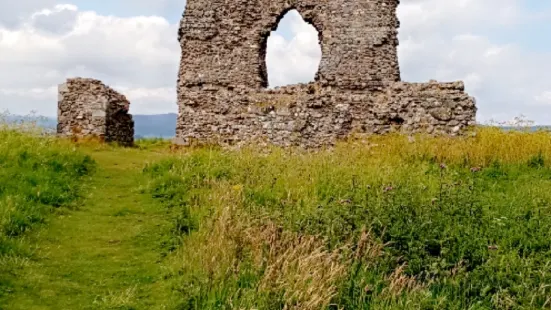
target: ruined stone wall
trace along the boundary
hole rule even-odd
[[[134,140],[134,123],[131,115],[128,113],[130,104],[126,97],[107,86],[98,80],[86,78],[73,78],[58,86],[58,120],[57,133],[62,136],[91,137],[97,137],[107,142],[117,142],[123,145],[132,145]]]
[[[398,21],[395,13],[398,0],[278,0],[189,0],[180,25],[179,35],[182,51],[179,84],[180,88],[203,84],[209,84],[234,87],[242,86],[254,88],[262,88],[267,86],[267,75],[265,61],[267,40],[271,31],[276,29],[279,22],[288,11],[294,9],[298,10],[306,21],[312,24],[318,32],[322,51],[322,57],[318,74],[316,79],[322,84],[336,86],[343,88],[360,88],[381,86],[383,82],[399,81],[400,77],[396,46],[398,45],[397,34]]]
[[[176,143],[181,144],[207,143],[227,145],[254,143],[267,143],[283,146],[299,146],[309,148],[330,145],[352,134],[372,133],[379,134],[395,131],[410,133],[427,133],[454,135],[459,133],[468,126],[473,125],[476,110],[474,100],[463,92],[464,85],[460,82],[450,83],[413,83],[395,82],[383,90],[367,92],[322,87],[317,83],[295,85],[272,90],[258,91],[254,89],[244,89],[238,92],[218,87],[205,87],[188,92],[188,97],[193,104],[188,104],[183,107],[180,118],[188,121],[179,123]]]
[[[314,147],[331,144],[354,133],[384,133],[393,131],[457,134],[475,122],[476,109],[474,99],[465,94],[463,83],[405,83],[401,82],[397,54],[397,31],[399,23],[396,13],[399,0],[286,0],[282,1],[262,0],[188,0],[186,10],[180,24],[179,36],[182,52],[178,82],[179,115],[175,142],[179,144],[201,143],[238,144],[262,141],[284,146],[295,145]],[[297,9],[304,19],[318,29],[322,58],[314,83],[289,86],[273,90],[266,89],[268,81],[265,62],[267,38],[283,16],[291,9]]]

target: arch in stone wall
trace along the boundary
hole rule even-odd
[[[455,134],[475,122],[476,109],[474,99],[464,92],[464,83],[401,83],[397,51],[399,22],[396,12],[398,0],[189,0],[177,34],[182,51],[177,84],[179,111],[175,142],[179,144],[210,143],[226,144],[265,141],[284,146],[295,145],[314,147],[330,144],[353,133],[386,133],[397,127],[406,132],[448,133]],[[305,21],[313,25],[318,32],[322,56],[314,83],[289,86],[274,90],[264,90],[268,83],[265,59],[268,37],[286,13],[293,9],[297,10]]]
[[[263,88],[268,88],[268,72],[266,62],[267,54],[267,50],[268,40],[272,32],[276,31],[282,20],[288,13],[294,10],[298,13],[302,20],[313,27],[316,31],[318,35],[318,44],[321,50],[322,56],[324,55],[323,50],[324,44],[322,30],[322,25],[313,18],[313,14],[309,14],[309,18],[305,17],[301,12],[296,6],[290,6],[282,11],[282,13],[272,22],[268,32],[262,32],[260,36],[260,45],[259,54],[260,62],[259,60],[260,68],[259,73],[262,80],[261,84]],[[315,74],[314,81],[318,81],[320,72],[320,63]]]
[[[286,1],[260,0],[251,1],[207,0],[188,0],[178,33],[182,51],[178,88],[209,84],[234,87],[265,88],[267,83],[264,58],[266,51],[265,43],[272,30],[285,13],[293,9],[299,12],[305,21],[313,25],[318,32],[322,49],[322,57],[316,79],[323,84],[346,89],[364,88],[366,85],[377,88],[386,83],[400,81],[400,76],[397,55],[397,29],[399,25],[395,12],[399,0],[298,0]]]

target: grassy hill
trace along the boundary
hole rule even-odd
[[[506,131],[495,128],[478,128],[476,134],[461,138],[408,137],[393,135],[343,143],[332,150],[309,152],[274,148],[261,153],[254,149],[228,151],[212,148],[172,150],[167,141],[141,140],[136,148],[126,149],[89,142],[73,144],[3,129],[1,133],[0,164],[3,170],[0,192],[3,249],[0,257],[0,309],[541,309],[550,306],[551,260],[551,136],[548,132]]]

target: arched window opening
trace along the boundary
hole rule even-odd
[[[295,10],[291,10],[285,14],[278,24],[276,31],[272,31],[267,41],[266,60],[265,58],[268,78],[268,87],[270,88],[301,83],[306,83],[314,81],[315,76],[318,70],[321,59],[322,53],[318,38],[318,31],[310,24],[304,21],[299,12]]]

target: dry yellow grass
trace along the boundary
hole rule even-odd
[[[373,159],[388,160],[397,160],[410,156],[423,156],[443,162],[459,163],[467,160],[472,164],[484,166],[498,160],[503,163],[514,163],[525,162],[535,155],[540,153],[547,157],[551,152],[551,134],[547,131],[542,130],[538,131],[521,130],[507,131],[494,127],[481,127],[463,136],[455,137],[449,137],[445,136],[435,137],[424,135],[407,136],[398,134],[394,134],[382,136],[373,136],[361,141],[340,143],[336,151],[346,157],[352,158],[365,157],[367,152]]]

